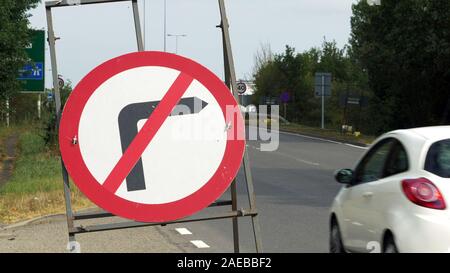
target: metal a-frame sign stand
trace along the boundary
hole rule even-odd
[[[76,243],[75,235],[80,233],[95,232],[119,229],[174,224],[179,223],[232,218],[234,250],[235,254],[240,252],[238,223],[238,218],[247,216],[251,217],[254,239],[257,253],[262,253],[262,244],[258,214],[256,207],[256,203],[252,177],[247,148],[245,148],[243,160],[243,166],[249,202],[249,209],[237,209],[237,194],[236,179],[234,179],[230,187],[231,195],[231,200],[217,200],[208,207],[225,206],[231,206],[231,211],[227,212],[216,213],[203,217],[196,217],[194,216],[174,221],[162,223],[148,223],[131,221],[127,221],[119,223],[91,225],[89,226],[75,225],[77,220],[109,217],[116,216],[106,211],[94,213],[77,213],[72,210],[71,201],[71,194],[69,180],[69,175],[63,161],[61,160],[68,230],[69,243]],[[80,5],[95,4],[131,1],[135,27],[138,51],[144,51],[137,0],[63,0],[61,1],[50,1],[46,2],[46,11],[48,30],[48,39],[50,51],[53,81],[53,85],[55,92],[55,98],[57,121],[58,127],[61,116],[61,100],[58,82],[58,76],[55,43],[56,39],[53,27],[52,16],[52,8]],[[234,96],[238,102],[237,84],[234,65],[229,33],[229,25],[226,13],[225,4],[225,0],[218,0],[221,18],[221,23],[217,27],[221,28],[222,33],[224,62],[225,80],[226,84],[233,92]]]

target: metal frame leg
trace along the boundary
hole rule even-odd
[[[230,38],[229,31],[229,25],[226,13],[226,9],[224,0],[218,0],[219,4],[220,11],[221,17],[221,25],[224,47],[225,56],[226,60],[226,65],[225,74],[229,76],[233,93],[237,101],[239,101],[237,90],[237,83],[233,58]],[[256,200],[253,186],[253,182],[249,163],[247,146],[245,149],[243,161],[246,182],[249,201],[251,210],[256,210]],[[262,241],[260,231],[260,227],[258,215],[252,216],[252,222],[256,251],[259,253],[263,251],[262,246]]]
[[[46,9],[48,32],[48,40],[50,52],[52,70],[53,84],[55,95],[56,121],[56,131],[58,131],[61,114],[61,99],[58,81],[58,75],[56,57],[56,53],[55,42],[56,40],[53,27],[52,15],[51,8],[47,7]],[[69,232],[74,228],[74,221],[72,207],[70,186],[69,177],[63,161],[61,160],[62,172],[64,187],[64,195],[66,208],[67,226],[69,234],[69,250],[73,249],[72,248],[72,244],[79,244],[76,242],[75,235]]]
[[[228,64],[228,56],[227,54],[225,40],[223,32],[222,31],[223,45],[224,66],[224,70],[225,82],[229,89],[231,87],[230,70]],[[238,217],[234,217],[233,219],[232,217],[233,237],[234,249],[234,253],[239,253],[240,251],[239,236],[239,232]],[[232,204],[232,209],[233,211],[237,211],[237,190],[236,179],[234,179],[230,187]],[[216,27],[223,27],[220,25]]]
[[[139,11],[138,4],[137,0],[132,0],[133,17],[134,17],[135,28],[136,36],[138,51],[144,51],[144,47],[140,22]]]
[[[234,217],[233,219],[232,217],[233,235],[234,249],[234,253],[239,253],[240,251],[239,232],[238,217]],[[237,211],[237,189],[236,180],[234,180],[231,185],[232,208],[233,211]]]

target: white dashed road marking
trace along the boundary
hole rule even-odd
[[[193,241],[189,241],[193,244],[198,248],[209,248],[210,246],[206,244],[206,243],[201,240],[191,240]]]
[[[190,235],[193,233],[191,232],[186,228],[176,228],[175,230],[181,235]]]
[[[278,154],[278,155],[292,159],[298,162],[299,162],[310,165],[316,166],[320,166],[320,164],[315,162],[313,162],[299,158],[293,156],[287,155],[289,154],[282,153],[278,151],[274,151],[274,153]],[[254,146],[249,146],[252,148],[257,149],[255,150],[260,150],[259,148]]]
[[[315,162],[313,162],[299,158],[285,154],[277,151],[274,153],[276,153],[282,156],[295,160],[295,161],[310,165],[316,166],[320,166],[320,164]]]

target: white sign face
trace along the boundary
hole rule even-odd
[[[240,83],[237,83],[237,89],[239,94],[244,94],[246,92],[247,88],[246,84],[242,82],[238,82]]]
[[[167,118],[141,156],[143,174],[136,179],[146,183],[142,187],[134,186],[135,190],[130,190],[129,181],[123,181],[115,194],[129,201],[146,204],[157,204],[173,202],[183,198],[193,193],[202,187],[212,176],[221,162],[224,154],[227,137],[225,119],[220,107],[214,97],[202,84],[194,80],[187,89],[182,98],[196,98],[208,104],[197,113],[181,115],[172,115]],[[119,121],[119,115],[123,109],[130,105],[142,103],[148,103],[148,108],[156,106],[150,102],[159,102],[178,77],[180,72],[169,68],[161,67],[139,67],[119,73],[102,84],[89,99],[81,115],[78,138],[82,156],[88,168],[97,181],[105,181],[112,170],[123,154],[122,146],[121,131],[131,126],[135,126],[139,132],[146,120],[131,116],[127,124],[122,125]],[[133,108],[129,111],[139,111]],[[129,175],[126,180],[130,179]]]

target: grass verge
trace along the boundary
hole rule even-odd
[[[39,216],[56,213],[61,213],[65,212],[65,206],[63,192],[63,185],[61,173],[61,164],[59,155],[46,147],[43,139],[39,134],[38,129],[29,129],[30,125],[28,128],[23,127],[11,129],[19,133],[19,141],[18,152],[14,166],[13,174],[10,179],[0,190],[0,223],[7,224],[29,219]],[[73,208],[76,209],[92,206],[92,204],[76,187],[72,185],[72,196]]]
[[[298,124],[292,123],[287,124],[280,124],[280,130],[295,133],[303,134],[316,137],[323,137],[323,138],[341,142],[345,142],[353,144],[362,144],[367,145],[372,143],[377,137],[366,135],[362,135],[356,136],[350,133],[344,134],[336,130],[330,129],[323,129],[314,127],[310,127]]]
[[[7,155],[5,142],[8,137],[12,134],[13,130],[14,129],[10,127],[8,128],[4,127],[0,127],[0,162],[2,162],[5,158]],[[0,169],[1,169],[3,164],[0,164]]]
[[[284,119],[280,117],[279,121],[276,119],[258,118],[255,114],[250,118],[254,119],[258,119],[257,121],[253,120],[253,124],[260,122],[265,122],[265,126],[270,126],[270,123],[274,122],[278,122],[279,128],[282,131],[301,134],[313,137],[318,137],[335,141],[340,142],[348,143],[358,145],[360,144],[367,145],[371,144],[376,138],[375,136],[359,134],[358,136],[350,133],[343,133],[338,130],[334,129],[323,129],[316,127],[311,127],[292,122],[288,122]],[[248,115],[245,115],[245,122],[248,126],[250,122]]]

